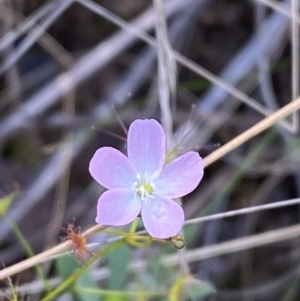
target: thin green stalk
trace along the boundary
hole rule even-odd
[[[282,300],[283,301],[288,301],[295,300],[295,298],[297,295],[299,290],[300,276],[299,274],[298,274],[293,281],[287,291]]]
[[[77,292],[81,292],[95,295],[95,294],[99,295],[108,296],[120,297],[125,296],[131,297],[136,296],[145,296],[149,297],[160,296],[165,296],[168,294],[165,292],[160,292],[154,291],[156,292],[142,291],[120,291],[114,290],[96,289],[84,287],[76,287],[75,291]]]
[[[48,301],[52,300],[56,298],[60,295],[68,288],[73,285],[80,276],[85,272],[86,272],[87,267],[91,266],[98,258],[99,257],[103,256],[116,249],[126,244],[126,239],[122,239],[106,247],[102,250],[97,253],[96,254],[97,257],[91,257],[88,261],[87,265],[83,266],[79,269],[72,275],[66,279],[57,287],[51,292],[44,297],[41,301]]]
[[[22,233],[15,223],[8,218],[6,217],[7,220],[11,228],[18,239],[19,239],[20,243],[24,249],[28,257],[32,257],[35,255],[31,247],[26,238]],[[48,283],[47,279],[44,274],[44,272],[40,265],[35,265],[34,269],[35,267],[36,272],[41,280],[47,292],[50,291],[50,287]]]
[[[137,217],[132,223],[130,228],[129,233],[135,233],[139,222],[139,217]]]

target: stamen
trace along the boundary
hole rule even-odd
[[[154,184],[153,183],[143,182],[136,186],[136,193],[140,196],[143,201],[153,196],[151,196],[151,195],[153,191]]]

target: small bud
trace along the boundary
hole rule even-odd
[[[184,248],[185,244],[184,240],[180,238],[175,240],[174,244],[177,249],[181,249]]]
[[[174,244],[177,249],[181,249],[185,247],[185,242],[179,234],[171,238],[171,242]]]

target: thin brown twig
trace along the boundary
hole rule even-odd
[[[300,109],[300,98],[297,99],[288,104],[275,112],[258,123],[246,131],[218,149],[206,157],[204,159],[204,166],[206,167],[210,165],[223,157],[231,151],[235,149],[244,143],[262,132],[266,130],[292,113]]]
[[[68,241],[63,242],[52,248],[38,254],[32,257],[15,264],[0,271],[0,280],[4,280],[11,276],[21,272],[36,265],[49,259],[50,258],[55,256],[72,248],[72,241],[70,240],[66,240]],[[102,225],[95,225],[87,230],[83,233],[81,234],[85,237],[87,237],[104,229],[105,227]]]

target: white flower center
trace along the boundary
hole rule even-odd
[[[133,187],[135,194],[139,196],[142,201],[146,201],[150,198],[154,196],[152,196],[153,191],[155,188],[155,184],[146,180],[145,181],[141,181],[141,178],[139,174],[137,176],[137,180],[139,181],[134,182],[134,187]]]

